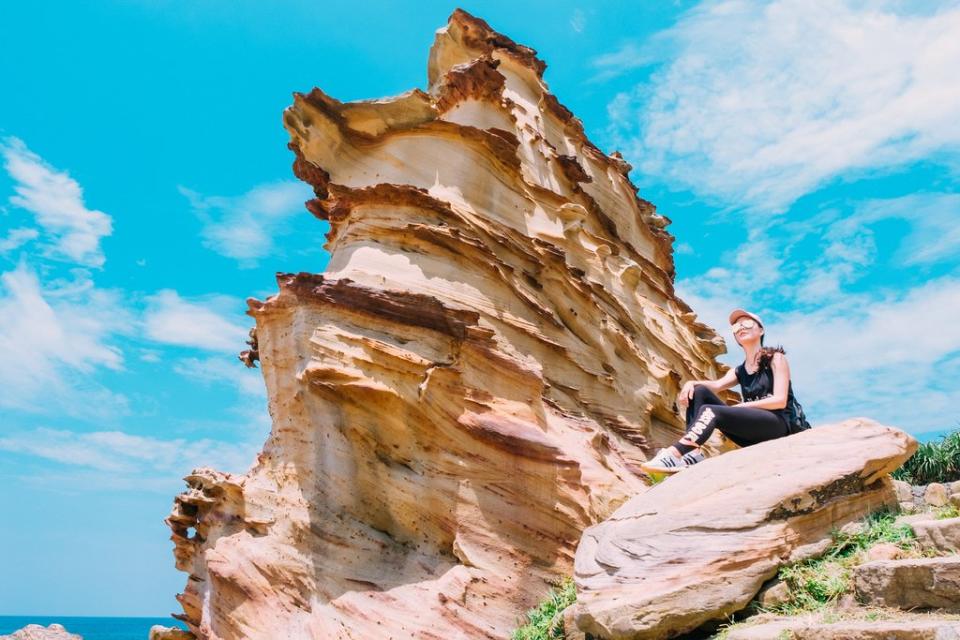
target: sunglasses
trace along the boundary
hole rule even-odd
[[[731,330],[735,333],[742,328],[747,329],[751,329],[757,326],[757,322],[752,319],[745,318],[731,325]]]

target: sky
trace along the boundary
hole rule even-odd
[[[674,222],[678,293],[728,341],[727,365],[743,359],[725,323],[728,310],[743,306],[762,315],[769,343],[785,345],[796,394],[814,425],[864,415],[925,438],[960,427],[960,269],[960,3],[836,0],[584,2],[340,2],[181,0],[52,2],[4,4],[0,21],[0,342],[6,350],[0,366],[0,548],[5,549],[0,615],[163,615],[180,609],[174,599],[187,577],[175,571],[165,518],[186,474],[197,465],[242,473],[270,430],[263,379],[236,359],[254,319],[245,315],[247,297],[265,298],[276,291],[275,272],[324,271],[324,225],[302,208],[310,190],[293,179],[281,116],[293,93],[317,86],[344,101],[393,95],[426,84],[426,56],[435,31],[459,5],[541,54],[551,91],[583,121],[588,135],[605,151],[621,150],[642,195]]]

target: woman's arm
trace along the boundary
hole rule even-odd
[[[706,387],[716,393],[730,388],[738,384],[735,369],[731,368],[720,378],[716,380],[693,380],[685,383],[682,388],[678,398],[678,402],[681,407],[686,405],[692,397],[694,389],[698,384]]]
[[[784,409],[787,405],[790,376],[789,367],[785,356],[781,353],[775,353],[771,361],[772,366],[774,387],[772,396],[756,400],[741,403],[735,406],[772,410]]]

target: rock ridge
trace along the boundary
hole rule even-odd
[[[536,52],[492,30],[485,22],[458,10],[437,34],[428,58],[428,89],[376,100],[343,103],[317,89],[296,95],[283,116],[296,175],[314,188],[307,210],[330,225],[324,247],[332,254],[326,273],[277,273],[278,292],[264,301],[248,299],[248,313],[256,323],[242,361],[262,368],[272,420],[271,432],[253,467],[242,475],[197,468],[169,516],[177,567],[189,574],[179,617],[203,640],[274,638],[372,638],[501,639],[509,637],[521,612],[534,605],[558,577],[570,574],[579,534],[648,486],[638,464],[684,431],[674,402],[681,379],[721,376],[723,341],[675,295],[670,222],[639,196],[621,156],[604,154],[586,138],[581,122],[548,91]]]

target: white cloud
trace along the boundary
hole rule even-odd
[[[243,348],[248,335],[248,329],[226,318],[227,310],[234,306],[235,300],[221,296],[208,296],[196,301],[184,300],[173,290],[163,290],[147,299],[148,305],[144,320],[144,326],[147,337],[157,342],[216,351],[237,351]]]
[[[0,437],[0,451],[27,455],[67,465],[83,467],[118,474],[128,474],[137,478],[149,478],[157,475],[182,476],[198,466],[211,466],[221,470],[239,473],[247,471],[258,449],[249,443],[231,443],[209,439],[189,440],[183,438],[165,439],[130,434],[119,431],[78,432],[45,428],[21,431]]]
[[[231,359],[224,357],[210,357],[205,359],[195,358],[184,358],[174,365],[175,372],[206,385],[225,384],[232,386],[245,398],[266,398],[266,391],[261,370],[257,368],[247,368],[235,356]]]
[[[5,168],[14,182],[15,195],[9,198],[10,203],[33,213],[37,222],[52,238],[52,244],[46,247],[53,257],[64,257],[76,263],[94,267],[100,267],[105,260],[100,246],[100,239],[112,232],[111,217],[101,211],[87,209],[84,203],[82,187],[65,172],[58,171],[33,152],[18,138],[10,137],[0,142],[0,154],[4,156]]]
[[[0,406],[34,412],[67,411],[76,416],[97,416],[125,411],[126,399],[98,385],[90,379],[97,368],[122,370],[123,358],[120,349],[111,343],[113,338],[130,330],[132,319],[114,292],[63,283],[57,288],[43,289],[36,274],[23,261],[17,268],[0,276],[0,344],[4,345],[5,355],[0,366]],[[83,295],[76,295],[77,288]]]
[[[851,214],[841,215],[836,211],[779,229],[776,225],[768,227],[768,236],[778,236],[783,244],[780,251],[786,254],[802,237],[812,234],[822,242],[816,251],[811,251],[793,270],[792,299],[797,303],[817,306],[845,295],[844,287],[868,276],[880,258],[902,271],[914,267],[928,268],[933,265],[960,264],[960,229],[956,224],[960,211],[960,195],[947,193],[922,193],[896,198],[870,200],[853,205]],[[877,243],[884,238],[888,242],[895,238],[897,243],[895,251],[882,254]],[[900,222],[901,229],[893,231],[889,228],[879,232],[878,223]]]
[[[661,60],[657,46],[662,38],[655,35],[645,45],[639,45],[634,42],[625,42],[615,51],[594,57],[589,63],[596,71],[590,82],[604,82],[620,76],[632,70],[653,65]],[[628,105],[628,94],[621,94],[618,98],[618,104]]]
[[[666,36],[673,49],[671,61],[655,73],[651,84],[619,96],[610,104],[611,135],[642,172],[682,183],[703,194],[764,210],[779,211],[831,179],[866,170],[898,166],[960,147],[960,86],[955,77],[960,64],[960,6],[950,2],[931,15],[905,12],[902,3],[811,0],[778,0],[770,2],[729,0],[703,3],[685,15]]]
[[[847,229],[867,226],[883,220],[898,219],[909,223],[911,228],[894,258],[906,266],[935,263],[940,261],[960,259],[960,227],[957,223],[960,218],[960,194],[935,193],[931,194],[916,194],[899,198],[868,201],[856,211],[855,215],[842,222]]]
[[[916,432],[956,428],[958,423],[952,408],[960,402],[960,387],[954,383],[960,370],[960,302],[960,279],[945,277],[897,295],[871,300],[858,298],[810,313],[795,312],[781,315],[770,327],[772,337],[786,346],[802,402],[810,404],[821,419],[830,421],[855,415],[864,415]]]
[[[583,32],[586,26],[586,15],[582,9],[578,8],[574,10],[569,22],[573,31],[579,34]]]
[[[0,254],[6,253],[14,250],[34,239],[38,237],[39,233],[36,229],[28,228],[14,228],[9,231],[6,238],[0,239]]]
[[[204,224],[202,234],[205,246],[221,254],[239,260],[242,267],[255,266],[258,259],[275,252],[274,238],[285,234],[287,221],[291,216],[304,214],[304,202],[314,196],[308,185],[298,181],[282,181],[258,186],[238,197],[205,196],[183,187],[179,191],[188,198],[195,213]]]
[[[149,349],[141,348],[139,350],[140,354],[139,359],[144,362],[157,363],[162,361],[161,352],[157,350],[153,349]]]

